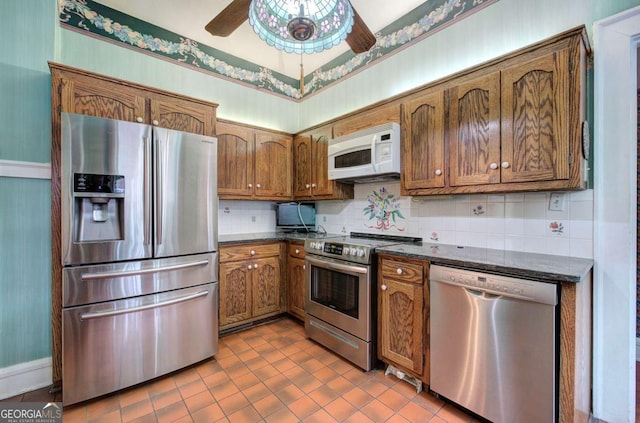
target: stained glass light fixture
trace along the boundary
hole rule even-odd
[[[298,54],[320,52],[339,44],[351,32],[354,22],[354,12],[348,0],[252,0],[249,10],[249,21],[255,32],[270,45],[286,52]]]

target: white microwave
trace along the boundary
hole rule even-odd
[[[334,139],[329,142],[328,153],[328,179],[351,183],[396,180],[400,179],[400,126],[396,123],[388,123]]]

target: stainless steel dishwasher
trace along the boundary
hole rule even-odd
[[[558,290],[557,285],[434,265],[430,269],[430,366],[431,372],[430,389],[440,395],[493,422],[557,422],[558,308]]]

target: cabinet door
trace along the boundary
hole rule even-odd
[[[450,90],[449,123],[449,185],[454,186],[462,186],[500,183],[500,73],[496,72],[459,85]]]
[[[288,262],[289,292],[289,305],[288,309],[290,313],[304,321],[305,314],[304,305],[306,289],[305,276],[305,265],[303,259],[289,257]]]
[[[220,263],[219,270],[220,275],[219,280],[219,292],[220,296],[219,301],[220,306],[219,311],[219,321],[220,327],[249,319],[251,316],[251,284],[250,277],[251,275],[248,263],[242,262],[231,262],[229,263]]]
[[[218,193],[220,197],[229,196],[251,196],[253,192],[254,170],[254,132],[250,129],[235,125],[219,122],[216,129],[218,141]]]
[[[151,124],[162,127],[196,134],[212,136],[214,133],[215,109],[213,107],[168,96],[163,96],[155,94],[150,100]]]
[[[411,371],[420,376],[423,374],[424,360],[424,347],[423,334],[425,321],[423,317],[423,286],[417,284],[402,282],[387,278],[383,279],[379,288],[379,334],[380,342],[379,353],[381,359],[395,363]]]
[[[445,123],[444,90],[438,90],[415,98],[405,104],[403,119],[402,179],[403,189],[436,188],[445,186],[444,160],[445,148]]]
[[[291,198],[292,194],[292,138],[289,136],[260,131],[256,135],[255,158],[255,188],[254,195],[257,197],[280,198]]]
[[[293,153],[294,161],[293,170],[294,174],[293,179],[293,195],[296,197],[309,197],[311,194],[311,181],[312,177],[311,172],[311,135],[297,135],[293,141]]]
[[[73,79],[62,78],[60,88],[61,111],[140,123],[147,121],[146,99],[143,93],[137,89],[106,81],[78,76]]]
[[[253,317],[273,313],[280,311],[280,285],[281,281],[280,274],[280,261],[279,257],[272,257],[252,261],[253,265],[252,275],[253,281]]]
[[[329,127],[324,133],[318,132],[311,135],[311,156],[312,182],[311,187],[313,196],[330,196],[334,194],[334,189],[336,182],[328,180],[328,146],[331,135],[331,130]]]
[[[551,53],[529,62],[503,70],[502,78],[502,183],[558,180],[569,178],[569,103],[568,82],[570,77],[569,60],[569,51],[566,49]]]

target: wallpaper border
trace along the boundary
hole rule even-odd
[[[358,54],[349,51],[309,74],[305,76],[305,93],[301,94],[298,80],[234,56],[118,11],[91,0],[58,0],[58,12],[60,24],[64,27],[99,39],[103,39],[209,73],[245,85],[250,85],[270,93],[296,101],[300,101],[378,62],[445,27],[466,17],[500,0],[441,0],[427,1],[376,34],[377,43],[370,51]]]

